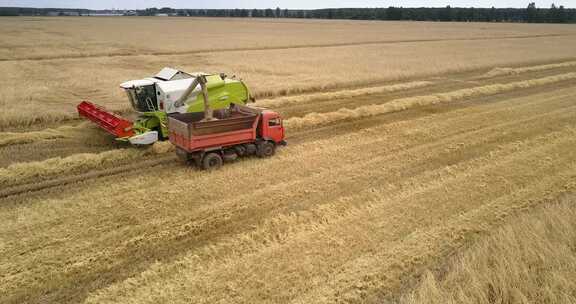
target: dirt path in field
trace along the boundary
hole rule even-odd
[[[53,175],[23,177],[17,187],[54,182],[40,190],[0,198],[0,256],[11,257],[0,261],[0,285],[9,292],[0,293],[0,303],[42,302],[137,303],[147,302],[218,303],[292,302],[297,303],[336,302],[364,302],[392,295],[423,268],[441,260],[476,235],[502,222],[507,216],[576,188],[576,80],[564,81],[426,106],[358,119],[340,120],[290,133],[289,147],[279,150],[277,157],[265,160],[247,159],[231,164],[216,172],[204,173],[170,161],[139,169],[134,158],[119,163],[135,167],[123,171],[117,162],[106,168],[79,167],[77,171],[54,171]],[[433,86],[365,96],[287,105],[278,109],[288,118],[372,104],[383,104],[399,98],[413,97],[501,83],[508,83],[572,73],[571,67],[484,79],[456,76],[431,79]],[[67,139],[57,138],[19,145],[41,149],[43,144],[57,145]],[[69,151],[70,155],[83,151],[79,140]],[[20,159],[42,160],[30,152]],[[105,144],[94,146],[94,152],[111,148]],[[71,179],[58,184],[59,177]]]

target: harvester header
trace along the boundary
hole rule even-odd
[[[87,101],[83,101],[76,107],[80,115],[89,119],[111,134],[121,138],[134,136],[133,122],[118,115],[110,112],[101,107]]]

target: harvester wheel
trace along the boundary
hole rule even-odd
[[[152,129],[152,131],[156,131],[158,134],[158,140],[160,141],[164,141],[166,139],[163,135],[162,131],[160,127],[156,127]]]
[[[212,170],[217,169],[221,167],[223,163],[222,157],[217,153],[209,153],[205,155],[203,160],[202,161],[202,169],[207,170]]]
[[[262,158],[273,156],[275,153],[275,148],[276,148],[274,144],[268,141],[266,141],[258,144],[257,151],[257,155]]]

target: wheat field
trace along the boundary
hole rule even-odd
[[[547,206],[538,208],[526,215],[512,219],[509,223],[491,233],[490,237],[481,240],[449,262],[448,271],[439,281],[432,272],[427,272],[418,287],[409,294],[405,295],[401,303],[519,303],[527,302],[542,303],[576,303],[576,281],[574,276],[576,272],[575,235],[576,212],[573,197],[563,197]]]
[[[558,61],[564,64],[576,47],[576,30],[569,26],[512,24],[469,24],[332,21],[247,21],[235,19],[220,20],[185,18],[4,18],[0,20],[0,70],[4,71],[0,77],[0,105],[5,110],[0,113],[0,130],[24,124],[51,123],[70,119],[73,115],[73,105],[85,98],[117,110],[126,110],[125,96],[118,87],[123,81],[150,77],[166,65],[189,71],[223,72],[246,80],[256,98],[274,97],[280,95],[364,86],[448,73],[457,73],[493,67],[506,67],[528,63]],[[139,37],[153,37],[153,42]]]
[[[576,188],[576,28],[562,25],[239,19],[82,17],[0,18],[0,142],[0,303],[494,303],[561,303],[574,300],[573,287],[573,193]],[[189,71],[225,72],[245,80],[257,99],[256,105],[271,108],[283,115],[289,144],[270,159],[245,158],[212,172],[203,172],[178,162],[171,144],[165,141],[146,148],[129,147],[76,116],[75,105],[85,98],[129,116],[134,115],[118,86],[123,81],[151,76],[166,65]]]

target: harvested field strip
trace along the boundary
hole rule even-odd
[[[479,117],[487,115],[494,117],[497,115],[508,114],[521,110],[537,115],[530,119],[539,118],[544,118],[560,114],[571,115],[571,111],[568,108],[550,111],[549,107],[549,103],[565,96],[560,96],[555,98],[541,98],[533,102],[523,101],[521,105],[512,105],[508,108],[502,109],[496,112],[492,111],[485,111],[477,112],[473,117]],[[366,151],[374,149],[382,150],[378,145],[387,142],[397,142],[399,139],[377,139],[377,141],[360,145],[360,142],[366,142],[359,134],[382,134],[391,128],[403,128],[404,123],[394,123],[394,124],[372,129],[364,130],[360,132],[339,137],[353,146],[358,146],[358,151]],[[292,151],[290,155],[302,153],[306,151],[316,151],[319,153],[329,153],[327,149],[331,147],[330,151],[337,152],[340,148],[327,144],[331,141],[324,140],[298,145],[298,151]],[[490,132],[498,127],[511,126],[518,124],[522,124],[526,125],[530,121],[518,120],[495,125],[491,120],[481,124],[475,123],[471,128]],[[425,129],[410,128],[411,130],[409,134],[403,134],[404,138],[420,137],[426,134],[427,136],[438,132],[431,126]],[[194,175],[195,183],[201,183],[198,185],[202,187],[203,180],[202,174]],[[408,147],[402,146],[388,153],[397,152]],[[462,133],[465,129],[455,130],[455,134]],[[326,147],[321,150],[314,149],[320,145]],[[453,119],[447,119],[444,123],[453,123]],[[574,105],[568,102],[565,106],[570,107]],[[476,136],[486,139],[486,135]],[[393,148],[388,143],[387,148]],[[297,146],[290,146],[291,149]],[[560,103],[555,106],[560,106]],[[466,130],[470,132],[473,130]],[[455,114],[459,113],[458,110]]]
[[[297,129],[332,123],[337,121],[362,118],[394,112],[401,111],[415,107],[432,105],[442,103],[458,101],[468,98],[494,95],[523,88],[527,88],[546,85],[568,80],[576,79],[576,73],[568,73],[564,74],[535,79],[502,84],[495,84],[430,95],[404,98],[391,101],[387,103],[364,106],[352,109],[342,108],[337,111],[325,113],[312,113],[308,114],[303,117],[295,117],[285,120],[286,127],[290,129]]]
[[[86,138],[86,142],[92,138],[99,138],[98,142],[112,142],[111,138],[106,137],[104,132],[94,127],[89,123],[83,123],[75,127],[69,126],[56,128],[57,132],[52,129],[22,133],[12,133],[8,132],[4,133],[10,135],[6,141],[12,143],[24,143],[31,142],[35,140],[42,140],[42,137],[37,135],[49,136],[53,135],[58,138],[65,137],[70,138],[75,141],[81,138]],[[395,92],[426,87],[435,83],[425,81],[410,82],[371,88],[358,89],[316,94],[310,94],[302,96],[295,96],[269,100],[267,101],[273,103],[278,102],[291,104],[292,102],[301,101],[308,99],[313,100],[322,98],[353,97],[356,95],[370,94],[368,95],[377,94],[380,92]],[[46,149],[60,149],[66,157],[69,151],[59,146],[57,141],[51,146],[46,144]],[[93,152],[87,149],[79,149],[79,153],[88,153]],[[45,153],[47,159],[55,156],[54,153]],[[72,145],[67,141],[61,141],[61,145]],[[33,149],[41,149],[41,146],[37,145]],[[99,152],[103,149],[98,148],[94,152]],[[5,153],[9,153],[15,149],[10,149]],[[43,154],[35,152],[34,156]],[[41,160],[39,156],[34,160]],[[15,158],[16,163],[20,158]],[[288,114],[286,118],[291,117]],[[11,164],[7,163],[4,166]]]
[[[17,163],[4,168],[0,168],[0,186],[4,187],[9,186],[18,185],[27,182],[40,180],[58,175],[71,173],[111,166],[129,160],[137,159],[144,156],[144,152],[134,149],[121,149],[117,150],[112,150],[97,154],[90,154],[86,153],[73,155],[65,158],[55,158],[37,162]]]
[[[62,138],[66,136],[58,129],[45,129],[47,130],[28,132],[23,133],[11,132],[6,132],[0,133],[0,147],[8,145],[22,144],[51,139]]]
[[[56,110],[48,110],[42,109],[42,113],[36,110],[27,111],[23,109],[11,110],[12,109],[5,110],[0,118],[0,131],[8,130],[8,131],[24,129],[34,126],[51,126],[66,123],[71,124],[80,120],[85,121],[75,111],[75,107],[70,107],[70,111]],[[123,115],[135,112],[128,104],[122,104],[122,105],[111,107],[107,107],[107,109],[117,114]],[[62,127],[54,127],[56,130]],[[17,132],[5,132],[8,133],[19,133]],[[75,112],[70,112],[73,108]]]
[[[457,113],[447,113],[439,117],[429,117],[364,131],[323,142],[311,142],[293,149],[292,153],[281,153],[278,158],[262,161],[248,161],[239,166],[230,166],[212,174],[190,174],[190,170],[166,170],[124,181],[97,183],[65,195],[54,192],[47,201],[46,195],[41,195],[21,208],[14,209],[22,224],[36,223],[35,227],[43,233],[32,235],[20,233],[6,208],[1,222],[15,229],[4,230],[11,237],[6,243],[4,254],[12,255],[22,248],[36,248],[27,255],[14,255],[16,265],[24,265],[53,256],[70,255],[64,260],[71,262],[65,269],[36,263],[35,268],[10,276],[10,285],[19,281],[28,287],[22,297],[28,297],[44,290],[54,290],[44,297],[56,301],[68,290],[76,295],[93,279],[101,282],[133,273],[144,263],[142,256],[151,261],[164,258],[178,249],[187,250],[217,240],[215,233],[230,233],[258,223],[268,208],[282,212],[309,208],[320,202],[338,202],[337,196],[353,193],[352,185],[378,189],[393,180],[400,182],[398,174],[412,168],[419,170],[410,174],[415,177],[429,169],[429,159],[446,148],[455,147],[471,138],[481,139],[495,133],[493,129],[467,137],[466,130],[475,130],[480,127],[499,128],[493,123],[518,119],[541,114],[543,109],[554,110],[559,105],[571,105],[571,100],[552,101],[545,98],[549,93],[530,99],[539,104],[540,109],[522,98],[497,104],[486,104],[477,108],[491,109],[499,115],[491,115],[475,109],[463,109]],[[539,125],[558,128],[566,123],[566,117],[560,122],[552,115],[534,126],[522,123],[501,129],[512,136],[524,124],[527,135]],[[229,202],[234,195],[226,187],[234,179],[246,192],[239,201]],[[52,280],[41,283],[25,282],[26,277],[35,277],[28,272],[51,273]],[[60,235],[66,231],[68,238],[54,245],[39,246],[48,240],[43,235]],[[371,163],[354,163],[364,155],[378,156],[378,160]],[[433,142],[440,141],[434,145],[426,145],[409,150],[402,148],[411,143]],[[321,183],[329,176],[347,177],[342,183]],[[420,180],[415,180],[394,190],[388,187],[382,189],[405,192]],[[246,172],[261,172],[262,176],[248,180],[242,178]],[[397,217],[401,227],[412,223],[407,215]],[[334,173],[335,164],[349,164],[343,171]],[[158,189],[154,199],[144,190],[151,187]],[[101,275],[104,268],[115,275],[106,279]],[[282,186],[286,176],[290,176],[295,183]],[[133,223],[118,230],[117,225],[127,221]],[[195,194],[179,193],[173,189],[186,189]],[[281,192],[288,195],[269,197],[269,193]],[[85,200],[91,193],[101,193],[101,196]],[[435,163],[432,168],[443,168],[447,163]],[[457,138],[449,138],[447,134],[460,134]],[[64,217],[67,223],[53,223]],[[414,134],[406,136],[406,131],[414,129]],[[308,177],[305,181],[296,183],[300,177]],[[381,143],[376,142],[375,135],[381,136]],[[29,286],[44,286],[40,291]],[[366,145],[355,145],[353,140],[362,142]],[[109,202],[111,197],[122,206]],[[566,116],[574,115],[572,110],[566,111]],[[14,302],[18,302],[18,293],[14,293]],[[532,146],[541,146],[540,142],[532,142]],[[2,269],[3,273],[11,273],[11,269]],[[163,215],[163,220],[158,221],[158,213]],[[124,241],[116,240],[122,234]],[[501,110],[502,104],[510,107]],[[100,231],[97,238],[93,231]],[[276,187],[269,181],[277,181]],[[515,142],[514,136],[507,141]],[[143,206],[145,196],[149,198]],[[14,290],[25,290],[16,286]],[[470,148],[463,146],[463,152]],[[95,214],[87,218],[85,214]],[[170,247],[168,251],[160,249]]]
[[[574,277],[576,273],[576,234],[576,208],[574,196],[569,195],[548,205],[537,208],[512,219],[503,227],[495,231],[491,231],[488,236],[480,240],[462,253],[453,258],[441,269],[442,273],[437,275],[427,271],[416,289],[403,296],[400,303],[404,304],[413,303],[464,303],[484,303],[492,299],[496,303],[518,303],[526,301],[533,303],[576,303],[576,281]]]
[[[149,170],[156,166],[163,164],[171,164],[176,162],[175,156],[171,155],[164,157],[160,157],[152,159],[139,159],[136,163],[117,165],[111,168],[103,169],[99,168],[91,170],[86,173],[80,172],[60,177],[54,176],[62,172],[49,172],[50,179],[45,178],[41,181],[37,181],[6,187],[0,190],[0,198],[12,196],[24,193],[28,193],[45,189],[79,182],[85,180],[115,175],[126,172],[145,171]]]
[[[334,169],[333,171],[325,170],[306,180],[295,180],[286,184],[278,185],[267,190],[274,190],[279,191],[283,189],[295,188],[313,180],[321,180],[335,173],[339,173],[339,176],[348,176],[344,173],[350,173],[361,169],[373,178],[378,179],[378,172],[381,168],[376,171],[369,169],[375,165],[397,161],[402,157],[400,156],[386,158],[378,157],[360,165],[353,162],[340,168]],[[437,167],[436,169],[422,172],[418,175],[409,175],[401,179],[405,185],[400,184],[396,189],[391,188],[377,191],[380,195],[395,193],[407,186],[412,186],[415,181],[426,181],[431,182],[435,181],[438,177],[460,169],[472,166],[481,161],[485,161],[484,157],[479,159],[473,159],[447,167]],[[499,146],[494,150],[490,152],[490,158],[502,157],[507,153],[511,153],[532,146],[536,146],[540,143],[544,142],[551,138],[557,137],[566,133],[571,134],[576,132],[570,128],[566,130],[542,136],[531,141],[513,143],[508,146]],[[494,139],[479,136],[475,136],[479,142],[471,146],[479,146],[484,142],[489,142]],[[401,168],[388,167],[386,171],[395,174],[401,174]],[[305,217],[311,210],[295,214],[297,218]],[[235,243],[231,244],[226,240],[219,245],[228,245],[234,247],[239,244]],[[273,218],[268,224],[276,226],[279,220]],[[419,150],[427,148],[431,150],[439,147],[431,146],[419,147]],[[251,241],[254,239],[252,238],[245,239],[243,236],[238,242]],[[353,179],[357,177],[339,179],[339,183],[346,182],[346,179]],[[328,212],[325,205],[321,205],[318,209]],[[212,247],[208,249],[212,254],[216,253],[216,249]],[[328,213],[326,218],[322,218],[328,222],[332,222]],[[463,150],[469,148],[468,146],[460,146],[457,148]],[[313,193],[321,193],[320,185]],[[248,199],[248,197],[238,197],[237,201]],[[414,163],[415,166],[420,166],[424,163]],[[482,131],[485,133],[492,129],[486,129]],[[318,212],[312,212],[317,215],[324,213]],[[452,141],[458,139],[453,137]],[[285,227],[292,227],[292,225],[288,225]],[[221,253],[227,252],[224,249]],[[366,148],[371,145],[365,145]],[[411,151],[412,154],[417,151]],[[274,229],[280,229],[279,226]],[[251,232],[250,235],[256,235]],[[276,237],[277,235],[271,234]]]
[[[27,111],[21,108],[14,110],[9,108],[3,110],[0,122],[0,130],[4,130],[10,128],[16,128],[27,127],[35,125],[54,124],[72,120],[78,117],[76,114],[65,112],[49,110],[42,110],[42,112],[36,111],[38,110]]]
[[[549,99],[544,99],[537,102],[525,102],[520,106],[514,106],[514,110],[529,106],[532,107],[531,111],[535,113],[539,113],[542,115],[558,115],[554,112],[547,114],[546,111],[546,106],[542,107],[537,105],[548,100]],[[23,187],[17,187],[13,189],[6,189],[6,193],[10,194],[22,192],[22,189],[40,189],[45,188],[47,184],[59,185],[63,183],[58,180],[57,181],[38,184],[27,185]],[[170,143],[166,142],[158,143],[152,147],[152,151],[157,154],[160,154],[172,151],[173,147]],[[140,157],[131,158],[134,151],[129,151],[124,160],[125,161],[135,160],[140,161]],[[62,173],[58,170],[50,171],[54,174],[43,176],[43,178],[47,178],[49,176],[52,178]],[[76,178],[65,178],[62,180],[71,181],[83,180],[81,176]],[[89,175],[87,177],[91,176],[98,177],[102,175],[100,171],[97,175]],[[351,140],[355,140],[356,136],[351,136],[349,140],[351,144]],[[29,167],[26,163],[22,164],[18,164],[24,167]],[[419,133],[413,127],[411,132]],[[76,165],[81,168],[82,162],[80,162]],[[17,179],[13,181],[20,183],[20,180]],[[39,179],[33,179],[35,183]],[[427,132],[431,132],[431,129],[428,129]],[[93,155],[97,158],[101,156]],[[109,170],[105,170],[102,172],[106,172]],[[118,155],[119,158],[123,157]],[[482,113],[477,115],[483,115]],[[52,162],[50,159],[48,162]],[[64,171],[67,173],[70,171]]]
[[[0,191],[0,197],[17,194],[27,191],[44,189],[48,187],[52,187],[74,182],[90,178],[95,178],[127,171],[136,170],[139,168],[138,164],[145,165],[140,158],[136,158],[138,163],[133,166],[129,165],[111,169],[106,169],[70,177],[57,178],[57,179],[39,183],[35,182],[30,184],[14,187]],[[150,150],[157,154],[161,154],[173,151],[173,146],[167,142],[162,142],[154,145]],[[534,111],[539,111],[540,115],[538,116],[543,118],[551,115],[555,115],[559,118],[558,114],[562,114],[565,110],[560,110],[547,113],[542,109],[536,105],[532,105],[529,101],[522,105],[525,106],[532,106]],[[168,155],[167,157],[159,158],[158,161],[146,161],[146,163],[150,162],[150,165],[163,164],[174,160],[172,155]],[[370,143],[361,145],[357,144],[361,148],[365,151],[371,147],[376,145],[376,143]],[[348,141],[350,142],[359,138],[356,136],[352,136]],[[484,142],[491,137],[481,136]],[[521,123],[525,124],[529,122],[520,121],[516,121],[515,124]],[[54,172],[54,176],[59,174],[62,172]],[[542,102],[548,100],[546,99],[539,101]],[[304,151],[311,148],[304,148]],[[498,126],[508,125],[508,123]],[[378,140],[378,142],[382,142],[382,140]],[[130,161],[131,159],[126,160]]]
[[[95,154],[93,153],[82,153],[76,154],[63,158],[59,157],[36,162],[16,163],[4,168],[0,168],[0,186],[14,186],[29,182],[35,182],[60,175],[76,173],[109,167],[136,160],[141,160],[146,156],[153,154],[163,154],[172,151],[171,144],[169,147],[164,143],[160,143],[144,150],[139,150],[134,148],[118,149]]]
[[[576,66],[576,61],[570,61],[566,62],[532,66],[512,68],[500,67],[495,68],[488,72],[479,78],[489,78],[503,76],[524,74],[522,73],[536,72],[561,68],[565,68],[572,67]]]
[[[21,143],[7,145],[0,147],[0,168],[5,168],[12,164],[30,162],[36,162],[58,157],[65,158],[80,153],[99,153],[129,146],[126,143],[116,142],[112,136],[102,130],[90,127],[80,127],[76,128],[72,127],[64,132],[60,128],[56,128],[55,137],[51,139],[37,138],[24,143],[21,136],[27,137],[30,132],[24,133],[18,133],[17,140]],[[42,129],[40,132],[46,131]]]
[[[168,237],[166,235],[160,234],[163,235],[164,237]],[[152,237],[150,234],[148,237]],[[55,206],[57,206],[56,204]]]
[[[256,106],[273,108],[274,107],[281,107],[288,106],[292,104],[310,102],[320,100],[339,98],[349,98],[366,95],[400,91],[419,88],[432,85],[434,82],[424,81],[414,81],[416,82],[411,82],[375,87],[345,90],[332,92],[318,93],[300,95],[261,100],[257,101]]]
[[[95,137],[94,132],[103,132],[90,122],[84,122],[74,125],[64,125],[54,128],[49,128],[35,131],[23,132],[0,132],[0,148],[10,145],[17,145],[33,143],[53,139],[58,139],[80,137]]]
[[[135,54],[133,50],[126,52],[121,51],[101,53],[95,52],[84,54],[61,54],[53,56],[47,55],[16,58],[0,58],[0,62],[38,61],[55,60],[90,58],[124,57],[145,56],[165,56],[186,55],[216,53],[236,52],[245,51],[257,51],[298,49],[317,48],[328,48],[369,45],[381,45],[407,43],[421,43],[451,41],[485,41],[511,39],[524,39],[537,38],[574,36],[574,34],[541,34],[537,35],[521,35],[493,37],[473,37],[426,39],[385,40],[380,40],[360,42],[333,43],[323,44],[299,44],[283,46],[260,47],[240,47],[216,49],[204,49],[176,51],[147,51],[143,50]]]
[[[531,176],[532,180],[527,184],[525,188],[521,187],[513,191],[504,189],[505,194],[487,202],[476,209],[463,213],[459,210],[452,210],[455,214],[447,219],[437,222],[435,227],[424,227],[411,233],[396,246],[384,248],[374,248],[368,253],[360,257],[355,257],[349,262],[322,287],[297,298],[296,303],[320,301],[326,299],[336,300],[343,297],[352,301],[377,301],[383,297],[399,291],[405,280],[409,279],[409,274],[421,272],[423,266],[438,262],[438,259],[446,258],[449,253],[461,247],[476,234],[487,231],[504,222],[508,216],[513,215],[520,210],[546,203],[551,199],[549,193],[553,191],[559,193],[575,190],[576,167],[571,166],[558,166],[551,170],[541,172],[555,175]],[[362,222],[366,223],[375,220],[372,224],[375,228],[381,225],[375,218],[369,217]],[[530,170],[530,165],[524,164],[523,170]],[[473,187],[469,188],[482,192],[481,188]],[[496,167],[501,171],[508,168]],[[541,154],[540,157],[546,157],[546,154]],[[404,207],[415,207],[413,204]],[[461,196],[462,201],[468,199]],[[383,216],[387,214],[373,214]],[[427,219],[424,214],[422,220]]]
[[[330,204],[342,204],[346,202],[365,202],[356,208],[352,207],[348,212],[337,211],[327,205],[318,207],[321,211],[334,210],[334,217],[318,212],[295,214],[283,221],[298,221],[299,216],[306,214],[312,217],[315,223],[304,222],[303,230],[299,230],[297,225],[291,230],[278,233],[277,227],[272,226],[271,231],[263,230],[264,236],[238,235],[237,240],[245,247],[237,255],[236,250],[223,250],[223,257],[219,259],[214,246],[206,249],[207,258],[197,252],[168,266],[156,265],[137,280],[131,279],[124,284],[110,288],[103,293],[108,295],[97,297],[87,302],[144,302],[146,298],[158,301],[168,298],[175,299],[184,294],[193,295],[195,301],[205,300],[210,301],[221,297],[234,302],[248,302],[257,294],[249,294],[250,291],[264,292],[266,296],[279,301],[287,299],[277,290],[283,290],[282,281],[298,274],[293,272],[295,265],[285,257],[302,255],[313,256],[321,252],[313,252],[321,242],[323,250],[331,246],[340,247],[341,251],[332,251],[330,259],[336,258],[347,260],[351,258],[344,253],[345,247],[359,241],[345,240],[346,235],[335,236],[336,232],[345,233],[336,227],[355,227],[360,222],[367,227],[381,213],[390,215],[391,208],[407,204],[414,210],[418,210],[414,203],[409,202],[415,197],[421,199],[428,194],[448,187],[453,188],[463,187],[462,183],[471,178],[485,180],[484,175],[494,167],[498,168],[510,163],[515,163],[525,155],[537,157],[548,154],[552,148],[548,147],[535,150],[522,148],[535,146],[540,147],[537,142],[554,143],[554,150],[574,141],[574,131],[569,129],[565,132],[554,133],[520,145],[514,143],[502,148],[509,156],[503,156],[496,152],[489,157],[481,159],[482,167],[472,163],[445,169],[444,178],[434,178],[431,187],[417,188],[415,192],[403,193],[406,197],[399,202],[393,197],[387,197],[389,192],[384,189],[376,192],[369,188],[349,197],[345,196]],[[259,289],[245,288],[235,297],[229,298],[232,294],[224,292],[228,283],[238,283],[235,274],[239,272],[249,277],[249,282],[257,283],[255,276],[271,272],[271,267],[285,269],[284,276],[276,278],[269,277]],[[546,161],[533,168],[533,179],[541,172],[555,169],[549,167]],[[322,269],[307,270],[329,278],[331,270],[337,273],[337,269],[322,266]],[[372,244],[379,244],[374,235],[368,236],[361,234],[353,234],[366,242],[372,241]],[[160,295],[153,296],[146,290],[156,290],[168,282],[169,287]],[[506,192],[506,185],[502,185],[493,191]],[[306,302],[320,301],[319,297],[300,300]],[[276,261],[273,266],[263,262],[272,260]],[[273,219],[272,222],[282,224],[282,219]],[[230,240],[224,240],[224,244],[235,244]],[[413,182],[407,181],[407,186],[414,187]],[[380,171],[372,166],[374,175]],[[478,172],[468,170],[478,166]],[[315,284],[307,280],[307,287]],[[308,265],[320,269],[321,265]],[[363,282],[361,279],[346,282]],[[324,282],[320,277],[316,284]],[[401,216],[394,221],[403,221]],[[393,238],[385,233],[384,238]],[[331,296],[323,299],[336,299]],[[449,173],[464,171],[460,174]],[[337,262],[330,265],[342,265]],[[299,255],[295,252],[304,250]],[[371,264],[364,267],[375,267]],[[315,293],[322,289],[314,289]],[[389,203],[384,204],[381,199]],[[497,165],[492,164],[497,160]]]

